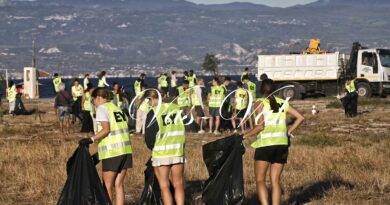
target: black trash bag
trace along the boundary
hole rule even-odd
[[[16,96],[15,103],[14,114],[17,115],[31,115],[37,110],[26,110],[22,100],[22,94],[20,93],[19,92]]]
[[[84,145],[80,145],[74,153],[67,163],[67,173],[68,177],[60,197],[56,205],[106,205],[110,203],[107,197],[103,186],[101,182],[97,171],[92,160],[88,150],[88,146]]]
[[[152,162],[150,158],[146,164],[146,166],[147,166],[144,172],[145,178],[145,186],[140,199],[138,203],[140,205],[163,205],[163,204],[160,187],[159,186],[158,181],[154,174],[154,170],[152,166]],[[170,189],[172,194],[174,193],[174,189],[172,185],[172,183],[170,183]]]
[[[243,203],[244,197],[243,170],[243,163],[242,156],[245,152],[245,148],[242,144],[243,139],[242,135],[233,135],[207,144],[203,146],[203,158],[210,176],[206,181],[203,188],[202,199],[206,205],[238,205]]]

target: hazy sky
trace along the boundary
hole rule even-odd
[[[286,7],[298,4],[303,4],[313,2],[317,0],[188,0],[186,1],[191,1],[196,3],[209,4],[221,3],[240,2],[250,2],[259,4],[263,4],[271,6]]]

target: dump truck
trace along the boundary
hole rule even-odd
[[[390,50],[386,49],[373,48],[371,49],[362,47],[359,42],[355,42],[349,55],[336,52],[332,53],[308,54],[264,55],[258,55],[258,71],[257,78],[259,79],[261,75],[265,73],[269,78],[273,79],[279,89],[280,88],[289,85],[293,85],[281,90],[279,93],[283,98],[300,99],[306,96],[316,95],[335,96],[343,96],[345,89],[345,81],[349,76],[356,79],[359,96],[364,97],[370,97],[374,95],[383,96],[390,94]]]

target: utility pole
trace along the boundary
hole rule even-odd
[[[32,43],[32,67],[35,68],[36,68],[36,64],[35,49],[35,40],[33,40]]]

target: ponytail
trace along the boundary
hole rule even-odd
[[[280,105],[278,104],[274,96],[272,95],[268,98],[270,102],[270,104],[271,110],[275,113],[279,112]]]

